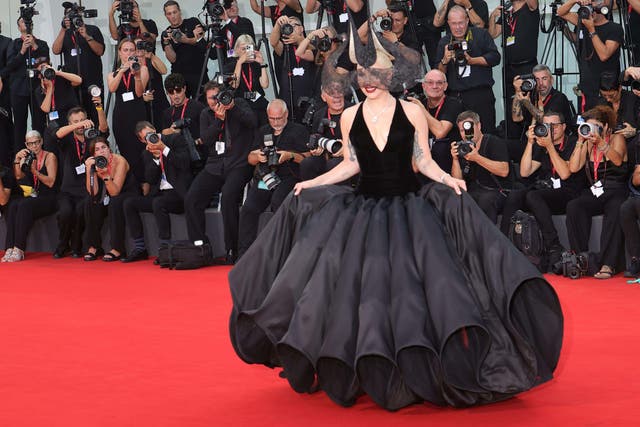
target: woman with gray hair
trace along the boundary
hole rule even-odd
[[[25,147],[16,154],[13,167],[15,177],[25,197],[15,199],[10,203],[7,214],[7,232],[5,245],[6,250],[1,262],[16,262],[24,259],[24,252],[28,233],[35,220],[55,213],[56,207],[56,194],[57,190],[56,181],[58,163],[55,154],[42,150],[43,140],[41,135],[37,130],[28,131],[25,137]]]

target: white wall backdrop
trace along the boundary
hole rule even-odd
[[[38,0],[35,8],[40,12],[34,19],[34,33],[51,44],[59,30],[62,17],[62,0]],[[112,2],[108,0],[84,0],[78,2],[87,8],[98,9],[98,18],[88,19],[87,22],[97,26],[101,29],[106,40],[112,43],[107,48],[103,60],[106,75],[113,62],[115,41],[110,40],[108,29],[108,12]],[[0,21],[2,25],[2,34],[12,37],[17,37],[16,21],[19,15],[20,0],[0,0]],[[138,0],[144,17],[154,19],[160,31],[168,25],[162,9],[163,0]],[[205,0],[179,0],[184,17],[197,16],[203,7]],[[558,37],[558,56],[561,52],[560,48],[564,43],[564,72],[577,71],[575,59],[571,53],[568,43]],[[503,118],[501,74],[501,67],[494,67],[494,74],[496,82],[494,90],[498,102],[496,106],[498,121]],[[252,19],[257,34],[261,32],[260,17],[251,10],[249,0],[238,0],[241,15]],[[577,76],[568,75],[563,78],[564,90],[570,100],[576,100],[570,89],[577,84]],[[538,60],[542,59],[543,48],[549,36],[541,33],[539,37],[539,53]],[[316,16],[305,16],[305,23],[307,28],[315,28]],[[370,7],[372,11],[384,7],[384,0],[373,0]],[[499,4],[499,0],[488,0],[489,13]],[[546,62],[552,68],[561,64],[555,64],[552,58]],[[209,67],[211,76],[216,66],[213,60]],[[267,34],[271,31],[270,19],[267,19]],[[443,0],[435,0],[436,7],[441,4]],[[58,58],[53,58],[54,64],[58,65]],[[159,50],[160,58],[165,59],[163,53]],[[495,41],[500,49],[500,38]],[[304,8],[306,0],[301,0]],[[541,8],[545,5],[541,1]]]

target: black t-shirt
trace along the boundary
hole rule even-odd
[[[307,61],[295,55],[295,46],[291,45],[284,45],[283,56],[274,55],[275,58],[279,58],[282,62],[282,66],[278,81],[280,89],[279,97],[285,101],[290,109],[294,107],[299,97],[306,96],[312,96],[314,92],[315,75],[318,68],[313,61]],[[290,105],[291,101],[289,82],[289,68],[292,72],[291,80],[293,91],[293,105]],[[290,49],[290,54],[286,52]]]
[[[496,175],[492,175],[487,169],[474,162],[470,162],[470,170],[468,182],[478,182],[482,187],[494,188],[498,188],[498,184],[503,188],[508,189],[512,187],[509,177],[503,178]],[[480,145],[479,154],[493,161],[505,162],[509,162],[509,155],[505,140],[494,136],[485,134]]]
[[[322,131],[320,134],[324,137],[332,139],[342,139],[340,123],[341,114],[331,114],[328,112],[328,108],[326,105],[316,111],[313,117],[311,133],[319,133],[320,127],[322,123]]]
[[[86,172],[84,166],[84,161],[90,156],[89,151],[89,141],[82,142],[75,138],[73,132],[63,138],[58,140],[58,149],[60,156],[60,170],[62,174],[61,191],[80,196],[86,194]]]
[[[300,12],[298,12],[287,5],[281,10],[280,10],[278,6],[269,6],[271,14],[272,25],[275,25],[275,23],[279,17],[284,16],[293,17],[297,17],[300,21],[304,28],[304,21],[303,10],[302,6],[298,0]]]
[[[460,135],[456,123],[458,115],[464,111],[464,105],[456,98],[446,96],[437,107],[429,108],[425,101],[425,106],[431,115],[438,120],[452,123],[452,128],[444,138],[436,139],[434,134],[430,131],[429,134],[429,143],[432,157],[441,168],[445,171],[450,172],[452,165],[452,159],[450,149],[451,142],[460,140]]]
[[[277,150],[288,151],[301,153],[309,151],[306,145],[309,139],[309,133],[303,125],[289,121],[283,130],[281,134],[277,136],[273,136],[273,143]],[[286,161],[277,168],[277,175],[281,178],[292,176],[299,177],[299,164],[292,161]],[[256,132],[254,142],[251,150],[259,149],[264,147],[264,135],[273,135],[273,129],[269,125],[265,125]]]
[[[483,0],[470,0],[471,5],[476,14],[481,18],[485,24],[483,28],[488,28],[489,19],[488,4]],[[450,32],[447,22],[448,13],[452,7],[457,4],[452,0],[450,0],[448,4],[447,10],[445,16],[444,26],[447,32]],[[421,0],[416,3],[419,3],[424,0]],[[470,22],[470,26],[472,25]]]
[[[207,46],[204,38],[194,45],[177,43],[171,38],[170,42],[176,54],[176,59],[171,68],[171,73],[180,73],[184,75],[199,75],[205,62],[205,54]],[[193,30],[198,26],[202,26],[201,22],[196,18],[188,18],[183,20],[182,24],[177,27],[168,27],[174,30],[178,29],[185,36],[189,38],[194,38]],[[166,29],[162,35],[163,39],[166,34]],[[204,73],[207,74],[207,69]]]
[[[262,71],[261,65],[256,62],[246,62],[242,65],[240,77],[238,81],[238,86],[235,93],[237,97],[244,98],[244,94],[247,92],[258,92],[264,97],[265,93],[259,81]],[[231,57],[224,67],[225,74],[233,74],[238,60],[238,57]]]
[[[78,34],[74,34],[73,30],[67,29],[65,33],[62,46],[62,50],[64,61],[66,71],[80,75],[83,79],[83,85],[87,87],[93,84],[103,87],[103,66],[101,57],[94,53],[86,39]],[[85,25],[88,35],[104,48],[105,44],[103,36],[99,28],[93,25]],[[78,60],[80,67],[80,71],[78,71]]]
[[[602,62],[595,51],[591,40],[586,29],[576,25],[576,33],[578,37],[578,53],[580,68],[580,88],[589,97],[598,97],[600,77],[604,72],[611,72],[616,75],[620,72],[620,47],[615,52],[608,60]],[[624,32],[622,26],[613,22],[608,22],[604,24],[595,26],[595,31],[602,42],[605,43],[609,40],[615,41],[622,45],[624,38]]]
[[[49,60],[50,56],[49,46],[46,41],[40,39],[36,39],[37,49],[26,52],[23,56],[20,52],[23,42],[21,38],[16,38],[13,42],[9,51],[7,65],[2,74],[10,76],[10,90],[12,96],[31,96],[27,68],[27,64],[30,60],[29,69],[35,62],[38,58],[45,57]],[[39,80],[32,77],[31,82],[33,89],[39,85]]]
[[[540,167],[536,172],[537,179],[547,180],[551,178],[560,178],[554,168],[550,158],[546,149],[534,143],[532,157],[533,160],[541,163]],[[583,169],[571,174],[566,180],[561,180],[561,188],[567,189],[575,194],[581,190],[586,186],[586,176]],[[573,153],[577,140],[577,136],[571,135],[564,138],[563,142],[555,147],[557,152],[563,160],[568,161]]]
[[[133,39],[142,37],[142,31],[140,27],[129,26],[128,29],[130,31],[125,31],[125,27],[122,24],[117,27],[119,38],[121,40],[128,38]],[[148,32],[158,37],[158,29],[156,24],[154,20],[148,19],[142,19],[144,25]]]
[[[233,49],[235,42],[239,36],[245,34],[249,35],[256,41],[255,33],[252,21],[247,18],[241,17],[237,17],[233,20],[230,20],[222,30],[226,34],[228,46],[229,49]]]
[[[189,127],[190,132],[194,139],[200,138],[200,115],[205,106],[197,100],[186,99],[184,104],[177,108],[173,106],[170,107],[164,111],[162,121],[162,129],[169,128],[177,120],[183,118],[191,118],[191,124]]]
[[[632,9],[629,15],[629,26],[631,38],[634,42],[636,55],[640,53],[640,13],[639,13]],[[636,65],[640,65],[640,57],[636,56],[635,61],[636,59]]]
[[[537,62],[537,53],[539,29],[540,15],[539,9],[531,11],[525,3],[520,9],[512,14],[506,14],[506,25],[502,25],[501,18],[496,22],[501,25],[506,38],[507,45],[505,58],[508,63],[516,65],[531,62]]]
[[[325,13],[330,17],[329,20],[330,24],[335,28],[337,34],[348,34],[350,26],[349,20],[348,7],[346,0],[333,0],[333,8],[330,10],[325,8]],[[367,0],[363,0],[363,8],[358,12],[351,11],[351,15],[353,18],[357,29],[367,20]],[[318,3],[322,3],[319,0]]]
[[[51,111],[57,111],[60,119],[62,119],[66,124],[66,114],[68,110],[79,105],[75,90],[69,81],[59,76],[54,79],[54,91],[51,106]],[[44,90],[39,83],[35,90],[35,96],[38,107],[40,106],[46,96]]]

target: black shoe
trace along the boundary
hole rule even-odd
[[[82,257],[82,255],[80,251],[72,251],[71,256],[72,258],[77,259]]]
[[[638,278],[640,275],[640,258],[633,257],[630,264],[627,269],[624,273],[624,277],[627,278]]]
[[[65,257],[68,253],[69,249],[67,248],[58,248],[54,251],[53,256],[53,258],[56,259],[60,259]]]
[[[232,250],[228,250],[225,259],[225,264],[228,265],[234,265],[237,260],[237,255],[236,251]]]
[[[121,262],[126,263],[144,260],[148,260],[148,253],[146,249],[142,248],[136,248],[131,251],[131,253],[126,257],[121,259]]]
[[[158,257],[155,257],[157,258],[153,261],[153,265],[160,265],[160,262]]]
[[[547,253],[548,253],[548,264],[551,271],[552,267],[562,260],[562,253],[566,250],[559,244],[555,244],[550,247]]]

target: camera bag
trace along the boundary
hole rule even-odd
[[[179,270],[195,269],[212,264],[213,258],[211,245],[208,243],[197,245],[191,241],[185,240],[176,240],[160,246],[158,253],[158,262],[161,267]]]
[[[534,216],[521,210],[517,210],[513,215],[510,222],[508,237],[511,241],[538,269],[541,273],[546,273],[548,268],[548,259],[543,240],[541,230]]]

